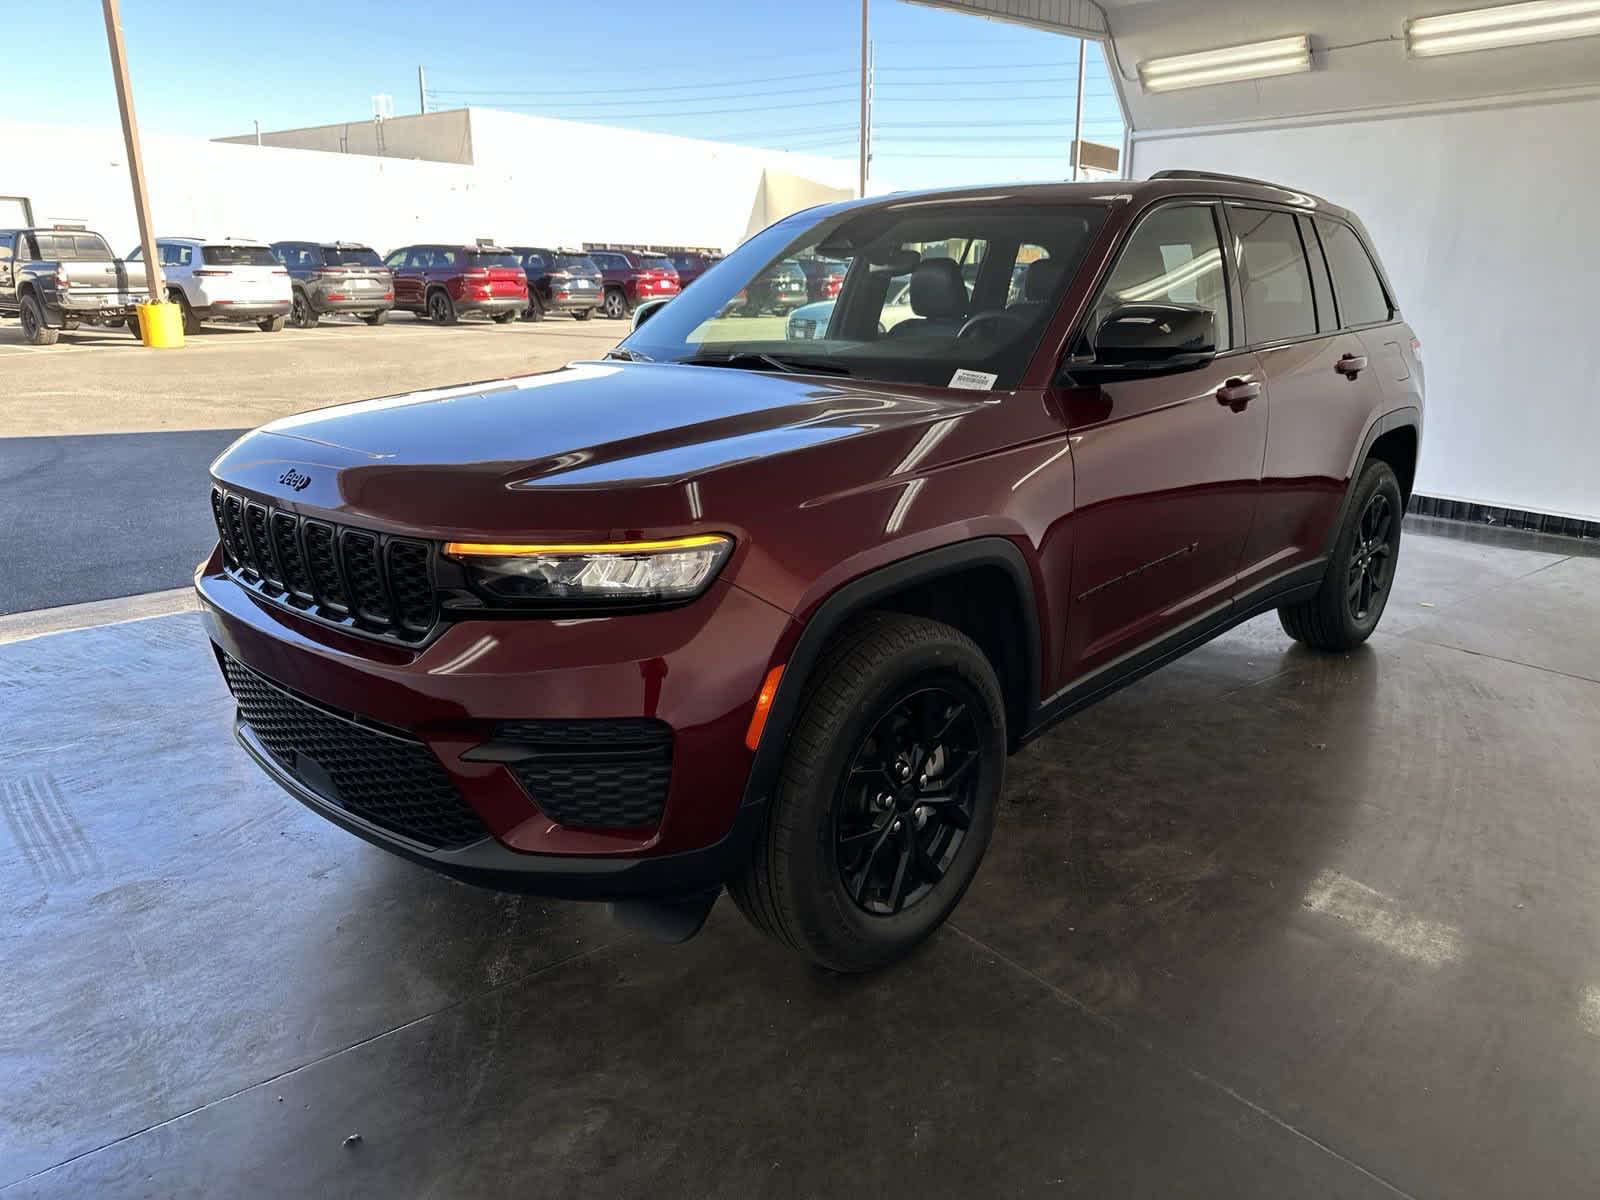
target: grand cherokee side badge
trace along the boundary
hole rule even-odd
[[[311,483],[310,475],[301,473],[292,468],[283,473],[279,478],[278,482],[297,492],[305,490]]]

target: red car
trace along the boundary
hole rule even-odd
[[[624,318],[639,304],[646,300],[670,298],[679,294],[681,287],[676,269],[665,255],[627,250],[591,251],[589,256],[601,271],[604,288],[603,309],[607,317]]]
[[[527,277],[518,256],[509,249],[481,241],[477,245],[433,244],[407,246],[391,251],[383,262],[393,274],[394,308],[422,315],[439,325],[455,324],[461,315],[478,313],[500,324],[511,323],[528,307]]]
[[[1347,651],[1372,634],[1389,595],[1422,427],[1423,362],[1360,223],[1344,209],[1296,190],[1220,176],[1169,173],[1149,181],[898,195],[815,208],[772,225],[671,305],[653,306],[607,359],[537,375],[304,413],[246,435],[214,462],[211,500],[221,542],[196,574],[206,627],[238,708],[237,737],[269,776],[318,813],[395,854],[486,887],[611,900],[674,937],[694,932],[723,886],[757,927],[833,969],[864,970],[902,955],[945,920],[975,876],[995,825],[1007,755],[1062,718],[1254,615],[1276,609],[1288,634],[1316,650]],[[804,253],[849,264],[822,336],[788,343],[774,329],[722,314],[740,287]]]

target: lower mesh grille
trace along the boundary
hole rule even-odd
[[[489,836],[485,825],[455,789],[437,758],[423,743],[405,735],[372,729],[288,692],[225,655],[221,665],[243,720],[273,757],[318,796],[376,825],[434,849],[459,849]]]
[[[664,722],[646,718],[510,721],[496,726],[495,744],[527,748],[527,754],[505,764],[544,815],[564,826],[612,828],[654,826],[660,823],[671,778],[672,730]]]

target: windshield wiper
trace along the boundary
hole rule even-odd
[[[621,347],[614,347],[603,356],[606,359],[613,359],[634,362],[654,362],[651,358],[637,351]]]
[[[735,352],[723,355],[691,357],[677,361],[682,365],[729,367],[744,369],[776,371],[782,373],[806,373],[831,374],[848,376],[853,373],[847,368],[836,363],[781,357],[772,354],[756,352]]]

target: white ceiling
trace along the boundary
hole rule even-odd
[[[1113,63],[1132,127],[1141,132],[1352,111],[1363,109],[1600,85],[1600,37],[1420,60],[1406,58],[1402,28],[1406,18],[1485,5],[1475,0],[1147,0],[914,0],[920,3],[1071,33],[1096,34],[1103,21],[1110,24],[1109,62]],[[1315,68],[1309,73],[1145,96],[1137,82],[1136,63],[1146,59],[1290,35],[1310,34]]]

